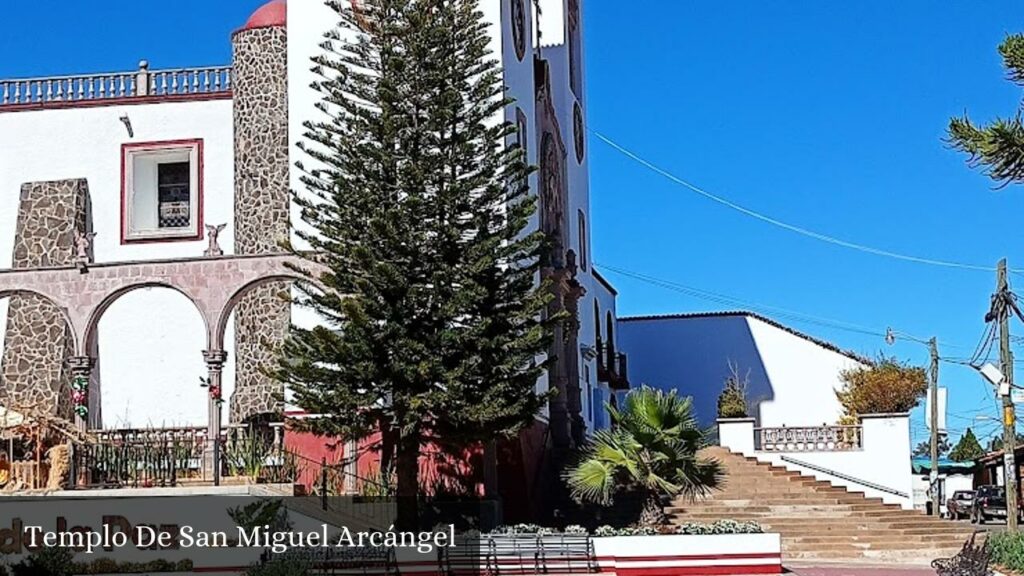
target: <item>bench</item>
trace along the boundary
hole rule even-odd
[[[263,564],[276,560],[292,561],[302,566],[306,573],[324,575],[331,574],[346,575],[399,575],[394,548],[385,547],[341,548],[313,547],[315,548],[293,548],[281,553],[264,552],[260,559]]]
[[[931,564],[938,576],[990,576],[992,572],[989,567],[991,552],[986,544],[976,544],[975,542],[978,532],[974,532],[960,551],[953,557],[934,560]]]
[[[499,576],[509,574],[527,575],[548,574],[591,573],[596,571],[592,540],[588,534],[494,534],[471,537],[457,536],[455,546],[440,549],[438,558],[441,572],[447,576],[482,574],[489,576]]]
[[[495,534],[488,537],[488,545],[486,555],[486,571],[489,576],[495,576],[501,574],[541,574],[540,553],[537,534]]]
[[[483,571],[482,567],[488,542],[488,536],[458,534],[450,546],[437,548],[440,575],[449,576],[479,576]]]
[[[585,534],[562,534],[543,535],[538,538],[539,552],[539,562],[545,573],[589,573],[595,571],[593,544],[589,535]]]

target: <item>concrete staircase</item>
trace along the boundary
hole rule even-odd
[[[973,531],[966,525],[923,515],[841,487],[730,452],[724,448],[711,447],[701,454],[719,459],[728,474],[723,488],[705,499],[692,503],[678,501],[666,510],[674,523],[707,522],[723,519],[758,522],[768,531],[781,533],[784,560],[901,562],[925,565],[935,558],[953,556]]]

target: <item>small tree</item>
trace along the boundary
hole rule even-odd
[[[989,443],[989,451],[995,451],[1002,450],[1004,441],[1001,433],[992,437]],[[1017,433],[1016,436],[1016,445],[1019,446],[1024,445],[1024,435]]]
[[[749,370],[744,376],[740,377],[738,365],[731,362],[727,363],[731,374],[726,378],[723,389],[718,398],[717,407],[718,418],[746,418],[748,414],[746,392],[749,379]]]
[[[835,392],[845,411],[846,418],[851,419],[864,414],[883,413],[900,413],[907,412],[917,406],[927,390],[926,372],[923,368],[908,365],[893,358],[880,356],[875,364],[870,366],[863,366],[841,371],[840,376],[844,388]]]
[[[967,429],[949,455],[951,459],[958,462],[963,462],[972,461],[984,455],[985,451],[971,429]]]
[[[581,459],[565,476],[574,499],[609,506],[618,492],[638,492],[644,500],[639,525],[656,526],[664,523],[663,498],[680,496],[691,499],[709,492],[720,485],[724,471],[717,460],[697,457],[697,451],[705,445],[705,435],[694,416],[691,398],[678,396],[675,391],[667,393],[644,386],[627,394],[622,411],[606,406],[614,424],[612,429],[598,431],[583,451]]]
[[[912,455],[916,457],[930,456],[931,452],[930,447],[930,439],[919,443],[915,448]],[[940,458],[949,453],[951,448],[948,439],[944,436],[940,436],[937,443],[938,455]]]

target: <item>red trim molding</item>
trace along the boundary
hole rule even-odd
[[[223,100],[233,98],[232,90],[226,91],[198,93],[143,96],[131,96],[85,100],[72,100],[0,105],[0,113],[35,111],[57,109],[90,108],[98,107],[153,104]]]
[[[120,238],[121,245],[193,241],[202,240],[204,236],[204,139],[183,139],[134,143],[125,143],[121,145],[120,208]],[[196,199],[197,206],[196,213],[196,233],[186,236],[176,236],[145,238],[129,238],[127,174],[127,158],[130,152],[137,151],[154,151],[195,146],[197,150],[198,164],[197,168]]]

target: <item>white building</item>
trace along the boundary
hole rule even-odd
[[[630,377],[633,382],[663,389],[678,389],[682,395],[693,396],[696,415],[705,426],[713,424],[717,416],[717,399],[734,368],[747,382],[748,413],[762,427],[797,426],[813,426],[836,423],[843,412],[834,391],[841,388],[840,372],[866,364],[866,360],[858,355],[754,313],[738,311],[619,318],[618,325],[618,344],[629,356]]]
[[[274,255],[298,218],[287,191],[301,188],[296,164],[305,121],[316,118],[317,94],[310,88],[312,57],[320,53],[323,36],[339,18],[319,0],[271,0],[244,23],[224,23],[224,41],[233,43],[233,63],[167,71],[145,63],[121,73],[0,80],[0,269],[30,270],[90,265],[147,278],[185,262],[220,257],[232,267],[232,256]],[[122,282],[82,321],[46,293],[6,292],[0,315],[6,319],[0,402],[10,406],[39,405],[67,415],[73,410],[92,428],[214,426],[214,404],[199,379],[217,373],[231,422],[278,417],[283,412],[278,385],[263,374],[291,319],[304,323],[316,321],[276,297],[285,284],[247,284],[227,306],[232,319],[218,322],[190,290],[217,290],[194,276],[186,285],[169,280]],[[534,224],[554,239],[549,274],[556,280],[564,308],[577,313],[578,328],[562,327],[551,352],[559,361],[537,385],[561,390],[522,441],[523,461],[538,460],[550,446],[565,451],[605,421],[601,407],[613,388],[625,387],[624,356],[614,350],[615,290],[594,271],[591,251],[583,27],[580,0],[481,0],[480,6],[491,27],[493,52],[500,56],[508,92],[516,100],[503,114],[520,129],[510,145],[524,146],[531,163],[540,167],[530,184],[542,200]],[[73,374],[88,375],[88,393],[83,397],[72,392]],[[126,45],[125,62],[138,57]]]
[[[868,494],[909,509],[914,502],[911,468],[909,416],[905,414],[862,415],[855,424],[839,425],[843,411],[835,392],[841,387],[840,372],[867,365],[869,360],[755,313],[739,311],[622,318],[618,322],[618,343],[630,358],[630,379],[637,385],[643,384],[692,396],[696,415],[704,427],[718,423],[719,444],[730,450]],[[717,401],[727,378],[738,375],[745,383],[749,418],[717,420]]]

